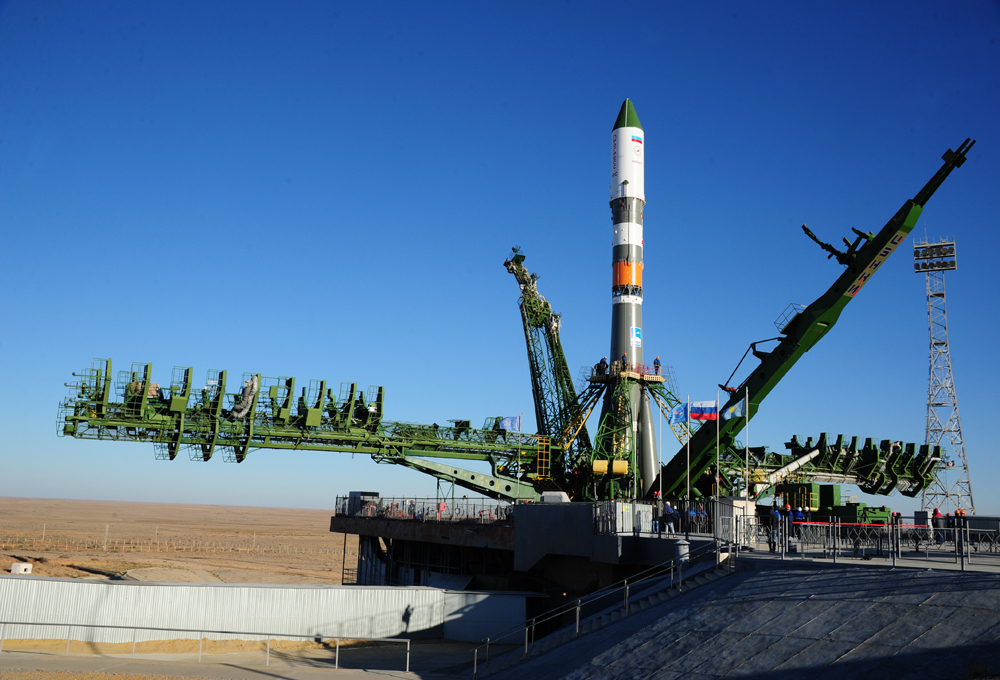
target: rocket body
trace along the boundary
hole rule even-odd
[[[612,214],[612,288],[611,361],[625,371],[642,374],[647,372],[638,367],[643,364],[642,308],[643,240],[645,134],[630,100],[625,99],[612,132],[612,164],[609,202]],[[651,490],[656,473],[656,450],[649,393],[639,381],[622,376],[618,387],[607,389],[602,410],[602,432],[609,433],[597,441],[598,454],[620,459],[627,452],[633,456],[629,466],[636,481],[636,492],[643,497]],[[632,442],[631,451],[626,448],[628,440]],[[623,429],[628,432],[627,438],[621,435]]]
[[[623,103],[612,133],[612,161],[610,195],[613,228],[612,251],[612,315],[611,360],[620,362],[625,355],[630,365],[643,364],[642,339],[643,214],[645,205],[644,176],[645,135],[630,99]]]

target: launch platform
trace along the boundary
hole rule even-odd
[[[627,502],[498,504],[494,501],[470,501],[466,499],[371,499],[358,502],[358,496],[338,498],[337,514],[331,518],[330,531],[358,537],[358,555],[345,556],[345,583],[368,585],[426,586],[466,589],[536,592],[546,596],[536,605],[544,611],[686,553],[704,554],[702,560],[714,560],[714,552],[697,551],[715,541],[708,524],[690,526],[686,535],[654,522],[652,506]]]

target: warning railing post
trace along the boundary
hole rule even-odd
[[[894,514],[892,524],[890,525],[889,534],[890,549],[893,554],[893,565],[895,565],[898,549],[898,544],[897,537],[899,522],[898,518]]]

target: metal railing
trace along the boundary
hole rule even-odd
[[[684,500],[654,501],[603,501],[594,503],[594,534],[599,535],[650,535],[674,537],[687,533],[718,536],[715,532],[716,501],[712,498],[691,502],[691,507],[686,509]],[[666,513],[667,503],[670,503],[671,513]]]
[[[0,652],[2,652],[8,626],[44,626],[60,628],[64,626],[67,630],[65,655],[68,657],[73,628],[128,630],[133,632],[131,657],[135,657],[136,631],[152,631],[194,633],[199,633],[198,663],[202,662],[202,649],[206,634],[221,635],[241,635],[259,638],[266,638],[266,653],[265,665],[269,666],[271,638],[298,638],[318,640],[335,640],[334,668],[339,670],[340,640],[406,644],[406,673],[410,670],[410,640],[405,640],[390,638],[358,638],[341,636],[337,637],[314,634],[299,634],[220,630],[207,630],[179,628],[93,624],[46,623],[10,621],[0,621]],[[35,638],[18,638],[22,639],[37,639]]]
[[[944,558],[957,564],[964,570],[967,564],[973,564],[973,553],[983,555],[1000,553],[1000,531],[989,529],[972,529],[964,518],[951,527],[935,527],[913,522],[911,518],[896,515],[890,517],[888,522],[846,522],[836,518],[825,521],[790,521],[784,518],[766,523],[760,523],[751,531],[743,532],[747,540],[743,545],[766,543],[770,552],[779,553],[782,559],[793,556],[805,559],[811,551],[814,557],[829,558],[836,563],[838,559],[853,558],[864,560],[879,558],[896,564],[897,560],[919,558],[922,552],[925,561]],[[751,517],[736,518],[746,524]]]
[[[513,521],[513,505],[506,501],[501,501],[485,498],[479,499],[457,498],[385,498],[361,501],[338,495],[336,499],[335,512],[337,516],[345,516],[378,519],[396,519],[421,521],[472,522],[482,524]]]
[[[635,373],[644,376],[656,376],[663,377],[662,367],[658,367],[653,364],[625,363],[620,360],[612,361],[604,368],[599,364],[584,367],[585,371],[589,372],[588,378],[593,378],[607,376],[616,376],[626,373]]]
[[[534,646],[536,629],[544,624],[563,618],[572,612],[574,616],[574,638],[580,634],[581,619],[603,612],[619,604],[625,618],[631,614],[630,594],[636,587],[658,579],[670,578],[670,587],[674,587],[675,572],[678,591],[683,592],[683,568],[692,558],[716,552],[716,565],[720,562],[721,544],[717,540],[638,573],[631,578],[614,583],[584,597],[554,608],[517,626],[512,627],[486,639],[483,643],[473,649],[473,680],[478,676],[479,651],[484,650],[484,667],[488,667],[490,646],[515,637],[519,643],[523,633],[524,647],[523,658],[527,658],[530,648]],[[563,626],[557,626],[551,633],[561,630]],[[588,613],[582,614],[584,608],[588,609]]]

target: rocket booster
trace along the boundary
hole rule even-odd
[[[629,365],[641,364],[643,359],[642,342],[643,215],[645,202],[644,187],[644,150],[645,134],[631,101],[627,98],[623,103],[612,133],[612,161],[610,194],[613,228],[612,280],[612,322],[611,357],[612,361],[621,361],[623,356],[627,356]]]

